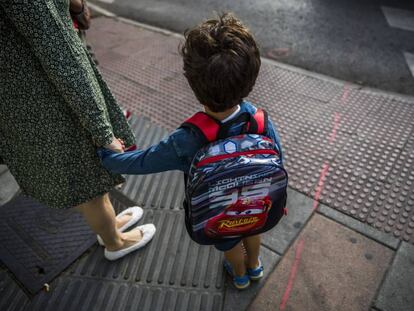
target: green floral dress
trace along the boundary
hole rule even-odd
[[[121,176],[111,174],[102,167],[96,153],[96,147],[111,143],[112,135],[123,139],[127,145],[133,144],[134,137],[118,105],[73,28],[72,22],[69,16],[69,0],[0,0],[0,156],[8,166],[24,192],[52,208],[68,208],[78,205],[107,192],[116,185],[124,181]]]

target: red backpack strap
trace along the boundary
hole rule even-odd
[[[197,113],[185,121],[180,127],[186,127],[192,129],[200,134],[204,137],[207,142],[212,142],[216,140],[218,133],[220,129],[220,122],[209,116],[203,112],[197,112]]]
[[[257,109],[255,113],[252,117],[252,119],[247,125],[247,132],[249,133],[253,133],[263,135],[267,133],[268,129],[268,116],[266,111],[262,109]]]

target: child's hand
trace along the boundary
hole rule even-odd
[[[122,150],[125,151],[125,144],[123,140],[119,138],[118,137],[118,141],[121,143],[122,147]]]
[[[137,149],[137,146],[134,144],[130,146],[127,149],[124,142],[122,139],[119,139],[119,140],[121,143],[123,147],[124,152],[133,151]]]
[[[115,152],[122,153],[124,152],[125,146],[122,140],[118,139],[114,137],[111,143],[109,144],[104,146],[104,148],[111,150]]]

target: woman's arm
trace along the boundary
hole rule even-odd
[[[100,146],[111,144],[113,139],[113,132],[105,106],[104,99],[97,81],[90,64],[87,60],[86,52],[80,42],[73,30],[70,23],[64,21],[58,11],[53,0],[7,1],[0,0],[0,5],[3,9],[8,19],[12,21],[15,27],[28,43],[50,79],[67,103],[76,114],[83,125],[91,135],[95,143]]]

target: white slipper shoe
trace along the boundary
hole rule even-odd
[[[138,206],[134,206],[126,209],[116,216],[116,218],[120,217],[126,214],[132,214],[132,215],[131,219],[120,228],[119,229],[120,233],[125,231],[141,219],[143,215],[143,210],[142,208]],[[104,243],[102,239],[98,234],[97,238],[99,245],[104,246]]]
[[[149,242],[150,242],[154,235],[155,235],[156,229],[154,225],[152,224],[146,224],[141,226],[137,226],[134,230],[138,229],[141,230],[142,234],[142,238],[140,241],[133,245],[127,248],[116,251],[108,251],[105,247],[104,254],[105,258],[111,261],[119,259],[130,253],[139,249],[143,247]]]

